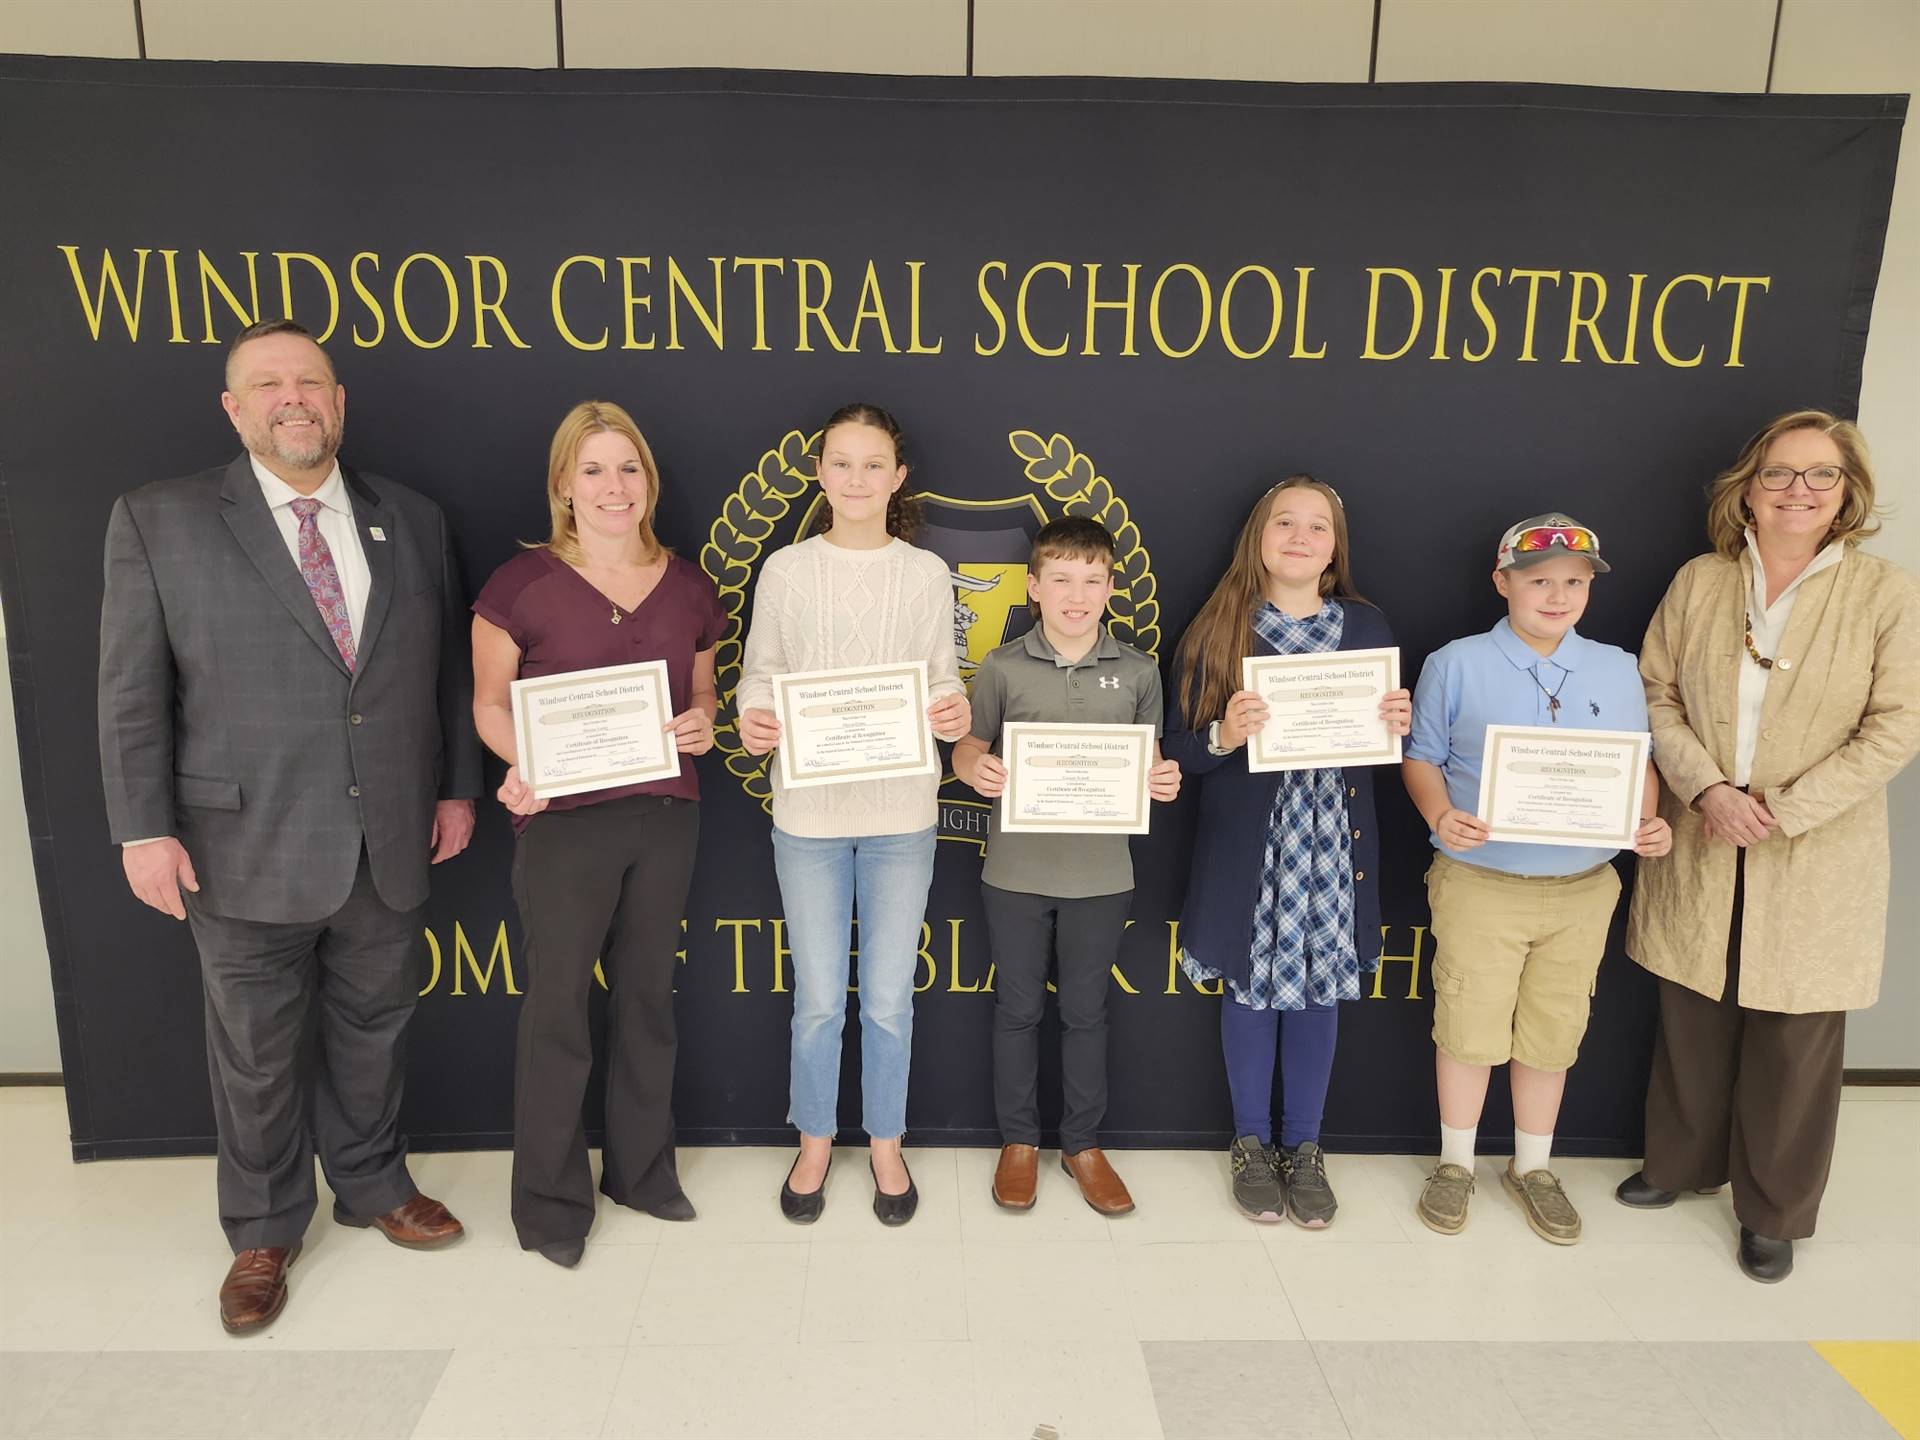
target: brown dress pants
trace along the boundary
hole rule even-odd
[[[1660,1013],[1646,1108],[1645,1180],[1661,1189],[1680,1191],[1715,1187],[1731,1181],[1735,1212],[1741,1224],[1764,1237],[1789,1240],[1811,1237],[1830,1170],[1841,1097],[1845,1011],[1790,1014],[1744,1008],[1737,1001],[1744,884],[1744,852],[1737,865],[1725,987],[1718,1001],[1663,978],[1659,983]]]

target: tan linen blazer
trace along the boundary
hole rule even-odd
[[[1883,962],[1890,863],[1885,787],[1920,748],[1920,583],[1882,558],[1851,549],[1842,561],[1801,584],[1778,654],[1788,662],[1770,670],[1749,786],[1779,820],[1780,831],[1747,851],[1738,1002],[1746,1008],[1795,1014],[1861,1008],[1876,1001]],[[1727,842],[1708,840],[1694,801],[1708,787],[1732,779],[1736,746],[1737,694],[1753,560],[1747,551],[1736,562],[1705,554],[1680,569],[1649,626],[1640,661],[1661,788],[1660,812],[1674,828],[1670,856],[1639,860],[1628,926],[1627,953],[1653,973],[1717,1000],[1724,990],[1737,850]]]

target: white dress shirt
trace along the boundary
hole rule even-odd
[[[1777,668],[1790,669],[1798,657],[1777,654],[1795,602],[1797,590],[1808,578],[1840,562],[1845,552],[1844,543],[1830,542],[1782,592],[1770,607],[1766,602],[1767,580],[1751,527],[1745,532],[1752,572],[1752,588],[1747,606],[1753,646],[1761,656],[1773,659]],[[1760,731],[1760,722],[1770,672],[1746,654],[1741,667],[1737,699],[1736,744],[1733,784],[1740,787],[1748,786]]]
[[[370,590],[370,572],[339,466],[336,462],[327,479],[311,497],[321,502],[322,508],[316,517],[317,526],[330,551],[348,608],[350,627],[357,652]],[[249,456],[254,474],[298,572],[300,562],[298,540],[300,522],[291,505],[300,495],[263,465],[257,457]],[[123,849],[149,844],[166,837],[155,836],[123,842]]]
[[[336,462],[329,476],[311,496],[323,506],[316,518],[319,532],[330,551],[348,609],[350,626],[357,651],[370,589],[370,573],[341,470]],[[292,502],[301,496],[254,457],[250,457],[254,473],[298,571],[300,560],[298,545],[299,519],[292,509]]]

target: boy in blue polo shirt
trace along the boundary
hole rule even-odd
[[[1037,1099],[1039,1029],[1049,968],[1057,956],[1064,1105],[1061,1127],[1062,1164],[1092,1208],[1110,1216],[1132,1211],[1132,1199],[1097,1143],[1106,1104],[1106,994],[1132,899],[1133,875],[1126,834],[1005,834],[997,803],[982,873],[984,906],[995,970],[994,1092],[1003,1147],[992,1185],[993,1199],[1006,1210],[1027,1210],[1035,1203],[1040,1132]],[[1154,658],[1114,639],[1100,622],[1113,588],[1114,538],[1098,521],[1069,517],[1045,524],[1032,543],[1026,589],[1040,621],[1025,637],[991,651],[977,672],[972,693],[971,730],[953,749],[954,774],[986,798],[998,798],[1006,787],[1007,767],[992,751],[1007,722],[1062,722],[1087,725],[1152,723],[1157,737],[1163,713],[1160,675]],[[1178,764],[1158,757],[1148,787],[1155,801],[1173,800],[1181,784]]]
[[[1577,634],[1594,575],[1607,572],[1595,533],[1561,513],[1524,519],[1504,534],[1492,579],[1509,611],[1488,633],[1456,639],[1430,656],[1419,678],[1402,769],[1407,790],[1429,826],[1436,854],[1427,876],[1433,938],[1434,1038],[1442,1153],[1419,1198],[1419,1218],[1438,1233],[1457,1234],[1468,1220],[1477,1130],[1492,1066],[1509,1061],[1516,1151],[1502,1178],[1536,1233],[1555,1244],[1577,1242],[1581,1220],[1549,1166],[1552,1136],[1569,1070],[1587,1026],[1591,996],[1621,884],[1611,862],[1616,851],[1488,840],[1489,826],[1477,816],[1484,738],[1488,725],[1527,725],[1634,731],[1648,728],[1644,694],[1634,655]],[[1666,822],[1654,816],[1658,780],[1648,764],[1634,849],[1641,855],[1665,855],[1672,841]]]

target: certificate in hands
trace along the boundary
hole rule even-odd
[[[1491,840],[1631,850],[1639,824],[1640,806],[1651,741],[1648,733],[1546,727],[1489,725],[1485,735],[1478,814],[1491,828]]]
[[[897,664],[777,675],[773,679],[774,709],[782,731],[777,751],[781,786],[792,789],[941,772],[940,759],[926,715],[929,698],[928,666],[922,660]]]
[[[1243,661],[1243,687],[1259,695],[1271,712],[1262,730],[1248,737],[1248,770],[1264,772],[1356,765],[1398,764],[1402,755],[1401,737],[1390,733],[1379,712],[1385,693],[1399,688],[1399,649],[1395,647],[1282,656],[1247,656]]]
[[[680,774],[678,744],[663,728],[672,719],[669,678],[665,662],[658,660],[515,680],[510,687],[519,773],[540,800],[670,778]]]
[[[1154,762],[1155,728],[1149,724],[1072,725],[1063,723],[1009,722],[1002,729],[1002,749],[1008,777],[999,812],[1000,829],[1005,833],[1066,834],[1143,834],[1148,832],[1150,810],[1149,773]]]

